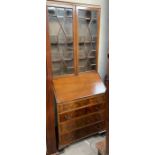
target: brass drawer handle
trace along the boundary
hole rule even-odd
[[[67,115],[64,116],[65,120],[71,119],[71,116]]]

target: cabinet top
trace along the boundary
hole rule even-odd
[[[98,95],[104,93],[106,89],[105,86],[102,81],[98,73],[94,72],[86,72],[88,73],[84,73],[77,75],[79,76],[71,76],[59,78],[57,79],[53,79],[54,90],[57,103],[61,103],[71,101],[78,99],[95,95]]]
[[[88,8],[91,7],[89,8],[94,8],[101,9],[101,6],[99,5],[93,4],[83,3],[75,2],[71,2],[60,0],[46,0],[46,4],[47,6],[54,5],[71,5],[84,7]]]

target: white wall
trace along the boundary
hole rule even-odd
[[[109,34],[108,36],[109,32],[109,0],[63,0],[61,1],[72,2],[83,3],[99,5],[101,6],[101,18],[100,33],[100,37],[99,54],[99,63],[98,61],[99,69],[99,74],[101,75],[102,79],[103,79],[107,71],[107,56],[109,41]]]

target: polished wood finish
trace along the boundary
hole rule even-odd
[[[72,143],[89,136],[95,134],[99,132],[106,131],[106,103],[105,88],[103,83],[98,73],[97,74],[98,66],[98,61],[99,39],[100,17],[100,6],[95,5],[91,5],[72,3],[52,1],[47,1],[47,6],[51,6],[65,8],[72,8],[73,12],[72,16],[73,24],[73,39],[72,39],[74,59],[74,73],[72,74],[54,76],[50,86],[53,84],[53,89],[55,96],[57,112],[58,136],[58,148],[61,149]],[[94,19],[97,20],[98,26],[95,25],[95,31],[97,26],[97,32],[94,37],[91,33],[90,36],[91,40],[84,39],[84,44],[90,44],[93,46],[94,41],[96,43],[95,50],[93,47],[87,50],[87,59],[94,59],[93,64],[90,64],[97,66],[91,68],[92,70],[89,69],[89,64],[83,72],[79,72],[79,44],[81,44],[81,39],[79,40],[79,34],[78,30],[79,28],[78,24],[79,16],[78,14],[79,10],[85,10],[86,12],[95,11],[97,15],[95,19],[92,12],[88,23],[88,17],[83,17],[87,22],[86,28],[88,27]],[[89,52],[96,52],[94,55],[95,59],[89,56]],[[49,58],[48,65],[51,66],[51,61]],[[47,56],[51,58],[50,54]],[[88,31],[91,31],[89,27]],[[52,71],[49,67],[48,69]],[[51,114],[53,113],[51,110]],[[81,21],[81,15],[80,18]]]
[[[60,120],[60,122],[64,122],[72,119],[78,117],[92,113],[96,112],[105,108],[104,104],[100,103],[102,104],[99,104],[95,105],[80,109],[69,112],[63,113],[64,114],[59,114]]]
[[[92,5],[75,3],[56,1],[47,1],[47,6],[61,7],[64,8],[71,8],[73,11],[73,18],[72,16],[73,22],[73,30],[70,31],[73,31],[73,54],[74,60],[73,58],[74,64],[74,73],[57,73],[60,75],[54,75],[54,77],[52,78],[66,77],[80,74],[81,70],[80,72],[79,66],[79,62],[84,61],[82,60],[80,61],[79,56],[79,39],[78,41],[79,36],[78,29],[79,29],[78,24],[79,23],[78,16],[78,12],[79,10],[92,11],[96,11],[97,15],[97,26],[96,43],[96,47],[95,49],[91,49],[91,48],[85,53],[88,53],[94,50],[96,54],[96,55],[93,59],[91,56],[91,58],[87,56],[85,59],[85,63],[88,64],[81,67],[83,67],[85,71],[98,71],[98,57],[99,43],[99,39],[100,21],[100,6],[98,5]],[[62,60],[61,56],[59,61],[62,63],[65,63],[65,66],[67,66],[66,60]],[[89,43],[92,45],[92,42]],[[92,24],[92,22],[89,23]],[[61,26],[60,22],[59,23]],[[56,59],[55,61],[57,61]],[[61,27],[62,29],[62,26]],[[54,68],[53,69],[54,71]]]
[[[55,95],[57,103],[61,103],[70,101],[81,98],[88,97],[95,95],[101,94],[105,92],[104,87],[104,85],[98,73],[94,72],[89,72],[87,73],[83,73],[76,76],[65,77],[57,79],[53,79],[53,80]]]
[[[76,101],[69,102],[62,104],[58,104],[58,110],[59,108],[58,112],[61,113],[66,112],[72,110],[78,109],[80,108],[87,107],[87,106],[99,103],[99,104],[101,103],[105,104],[106,102],[105,103],[106,96],[104,95],[100,95],[102,96],[92,97],[91,97],[83,99]]]
[[[101,123],[96,123],[87,127],[71,132],[70,133],[61,135],[60,143],[60,145],[61,143],[60,148],[65,146],[71,143],[81,139],[85,137],[87,137],[100,131],[105,130],[105,122],[99,122]]]
[[[63,134],[76,130],[80,128],[84,128],[84,127],[89,125],[91,124],[95,124],[97,122],[105,121],[105,109],[103,110],[99,110],[101,111],[93,113],[80,117],[79,117],[76,119],[68,120],[70,121],[60,123],[60,132]]]
[[[73,32],[74,30],[74,57],[75,61],[74,59],[75,63],[75,75],[78,75],[79,71],[78,70],[78,66],[77,68],[78,64],[78,59],[77,61],[78,55],[78,39],[77,38],[78,32],[77,19],[76,6],[74,6],[73,13],[74,28]]]
[[[59,149],[61,149],[68,145],[81,139],[94,134],[98,132],[105,131],[106,131],[106,97],[103,91],[102,94],[97,95],[84,98],[80,98],[72,101],[67,101],[63,103],[57,103],[57,109],[58,125]],[[96,124],[98,126],[99,124],[99,127],[95,128]]]
[[[48,18],[45,19],[47,20],[46,27],[46,143],[47,149],[46,154],[49,155],[57,152],[56,142],[55,125],[55,117],[54,110],[53,97],[54,97],[52,81],[51,64],[51,59],[50,50],[51,52],[50,45],[48,29]]]

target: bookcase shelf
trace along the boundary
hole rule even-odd
[[[49,27],[50,33],[50,37],[52,53],[52,58],[51,62],[53,63],[52,71],[53,70],[53,76],[61,76],[65,74],[79,74],[80,72],[84,72],[89,70],[97,70],[97,65],[98,47],[98,38],[99,22],[98,20],[99,12],[98,10],[83,8],[84,9],[79,8],[73,9],[73,7],[72,6],[68,7],[60,6],[62,7],[52,6],[48,6]],[[59,64],[60,69],[54,69]],[[70,70],[69,72],[67,71]]]
[[[58,1],[48,1],[47,6],[47,18],[48,24],[47,29],[49,34],[48,39],[50,40],[49,47],[49,53],[47,53],[47,58],[46,62],[49,75],[47,78],[50,82],[52,84],[55,96],[54,110],[48,109],[50,112],[48,113],[56,113],[56,125],[54,131],[56,131],[57,143],[58,149],[60,150],[74,142],[92,135],[105,130],[105,113],[104,90],[104,86],[100,77],[97,72],[98,70],[98,53],[99,45],[100,15],[100,11],[101,7],[92,5],[74,3]],[[48,133],[51,133],[51,128],[49,127]],[[50,123],[53,118],[50,118]],[[52,86],[50,89],[50,95]],[[50,152],[51,154],[55,152]],[[51,105],[53,104],[47,103]]]

